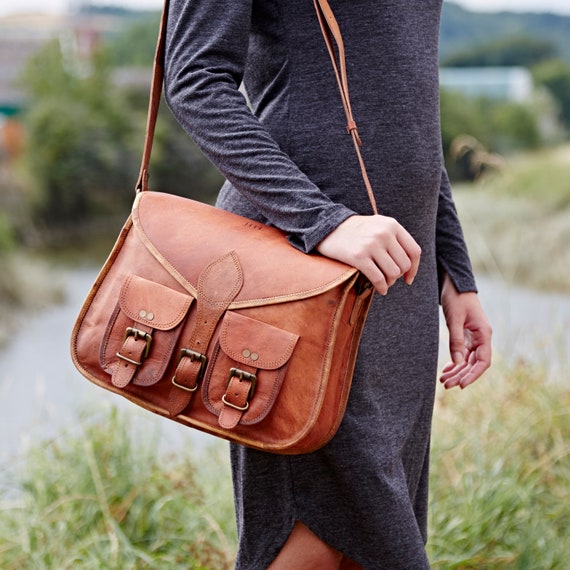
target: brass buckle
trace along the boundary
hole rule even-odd
[[[128,327],[125,333],[123,342],[125,342],[129,336],[134,336],[136,340],[140,339],[145,340],[146,344],[145,350],[143,354],[143,358],[147,358],[149,354],[151,346],[152,341],[152,337],[149,333],[140,330],[133,327]]]
[[[177,366],[177,368],[183,358],[189,358],[191,362],[200,361],[200,368],[196,380],[194,387],[188,387],[176,382],[176,375],[173,376],[171,381],[173,385],[179,388],[189,392],[194,392],[198,389],[198,385],[204,374],[206,368],[207,362],[207,357],[202,354],[187,348],[182,348],[180,354]]]
[[[123,345],[129,337],[132,336],[137,340],[141,339],[145,341],[146,345],[144,351],[142,355],[142,359],[147,358],[150,352],[152,341],[152,335],[144,331],[142,331],[133,327],[127,327],[124,337],[123,341]],[[115,354],[119,358],[131,364],[138,366],[142,365],[142,361],[135,361],[126,357],[119,352]]]
[[[222,397],[222,401],[227,405],[231,407],[240,411],[246,411],[249,407],[249,401],[253,396],[255,392],[257,381],[257,377],[255,374],[244,371],[237,368],[231,368],[229,372],[227,381],[226,386],[226,391],[229,386],[231,380],[235,377],[239,378],[241,382],[241,380],[246,380],[251,382],[251,384],[247,397],[246,405],[243,407],[236,406],[236,405],[227,401],[224,394]]]

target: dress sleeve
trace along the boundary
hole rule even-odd
[[[447,173],[444,168],[443,171],[438,205],[436,234],[436,250],[439,274],[445,271],[449,276],[459,292],[477,291],[475,280],[469,256],[457,212],[451,193],[451,187]]]
[[[167,28],[165,64],[165,97],[168,105],[179,122],[213,164],[224,176],[257,210],[269,223],[285,231],[293,245],[306,252],[310,251],[343,221],[355,213],[351,209],[329,200],[300,170],[280,147],[252,112],[239,88],[242,81],[247,57],[252,11],[252,0],[232,0],[228,3],[217,0],[171,0]]]

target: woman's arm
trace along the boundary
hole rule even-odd
[[[439,197],[436,227],[436,250],[437,260],[440,276],[448,275],[459,292],[477,291],[476,284],[465,240],[451,192],[451,187],[447,173],[443,168]],[[440,290],[444,282],[440,278]]]
[[[216,0],[171,0],[169,11],[165,65],[165,96],[168,104],[177,119],[210,160],[222,173],[254,206],[267,221],[290,234],[296,245],[306,252],[311,251],[327,235],[354,212],[341,204],[334,203],[317,188],[279,147],[268,131],[253,114],[239,88],[243,77],[248,48],[252,6],[251,0],[233,0],[227,3]]]
[[[168,104],[178,120],[210,160],[235,187],[249,200],[268,221],[291,235],[298,246],[307,252],[317,248],[322,254],[349,263],[362,271],[383,295],[396,279],[404,274],[410,283],[416,275],[421,249],[406,230],[393,219],[382,216],[358,216],[350,209],[329,199],[308,179],[282,150],[261,123],[251,112],[243,95],[239,90],[246,62],[251,22],[251,0],[233,0],[227,3],[216,0],[171,0],[169,13],[165,67],[165,93]]]
[[[451,361],[444,366],[440,380],[447,389],[457,386],[464,388],[478,379],[490,367],[492,350],[491,345],[492,330],[480,303],[472,269],[457,212],[451,194],[450,182],[444,169],[440,193],[436,232],[436,246],[437,258],[440,274],[441,303],[449,333],[449,345]]]

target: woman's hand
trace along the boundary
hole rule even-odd
[[[478,295],[474,292],[458,293],[449,276],[445,275],[442,288],[441,302],[449,333],[449,344],[452,361],[444,366],[440,380],[447,390],[456,386],[463,389],[474,382],[491,366],[491,342],[492,330],[479,301]]]
[[[407,284],[411,284],[416,276],[422,250],[409,233],[393,218],[378,215],[368,216],[355,215],[348,218],[324,239],[316,248],[321,254],[356,267],[365,275],[380,294],[385,295],[396,280],[403,276]]]

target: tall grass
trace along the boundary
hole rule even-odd
[[[224,570],[231,567],[234,538],[231,491],[224,449],[212,448],[201,458],[199,470],[189,458],[189,449],[182,449],[175,455],[158,454],[157,440],[150,434],[137,434],[135,426],[115,409],[105,417],[84,419],[75,434],[69,434],[30,451],[17,469],[2,475],[4,487],[0,507],[0,565],[3,570],[28,569],[64,570],[70,568],[111,570],[156,569]]]
[[[506,375],[496,370],[464,393],[447,393],[438,400],[434,428],[431,486],[430,550],[434,569],[489,570],[509,569],[528,570],[567,570],[570,562],[570,395],[568,387],[545,385],[540,374],[522,366]]]
[[[454,195],[474,266],[480,272],[499,274],[507,281],[531,287],[570,293],[570,176],[570,146],[510,158],[503,172],[474,184],[457,186]]]
[[[497,196],[525,197],[553,212],[570,207],[570,146],[567,145],[552,149],[545,149],[531,153],[527,153],[512,157],[508,160],[506,169],[499,175],[487,178],[482,181],[482,186],[488,191]]]
[[[159,453],[160,439],[140,428],[123,409],[82,419],[76,430],[29,451],[17,465],[0,473],[0,567],[4,570],[64,570],[70,568],[106,570],[193,570],[224,570],[231,567],[235,544],[232,497],[225,443],[200,453],[182,448],[175,453]],[[567,386],[545,385],[540,373],[523,366],[507,371],[496,370],[465,392],[441,392],[436,407],[432,455],[430,534],[428,546],[434,570],[567,570],[570,550],[570,395]]]

